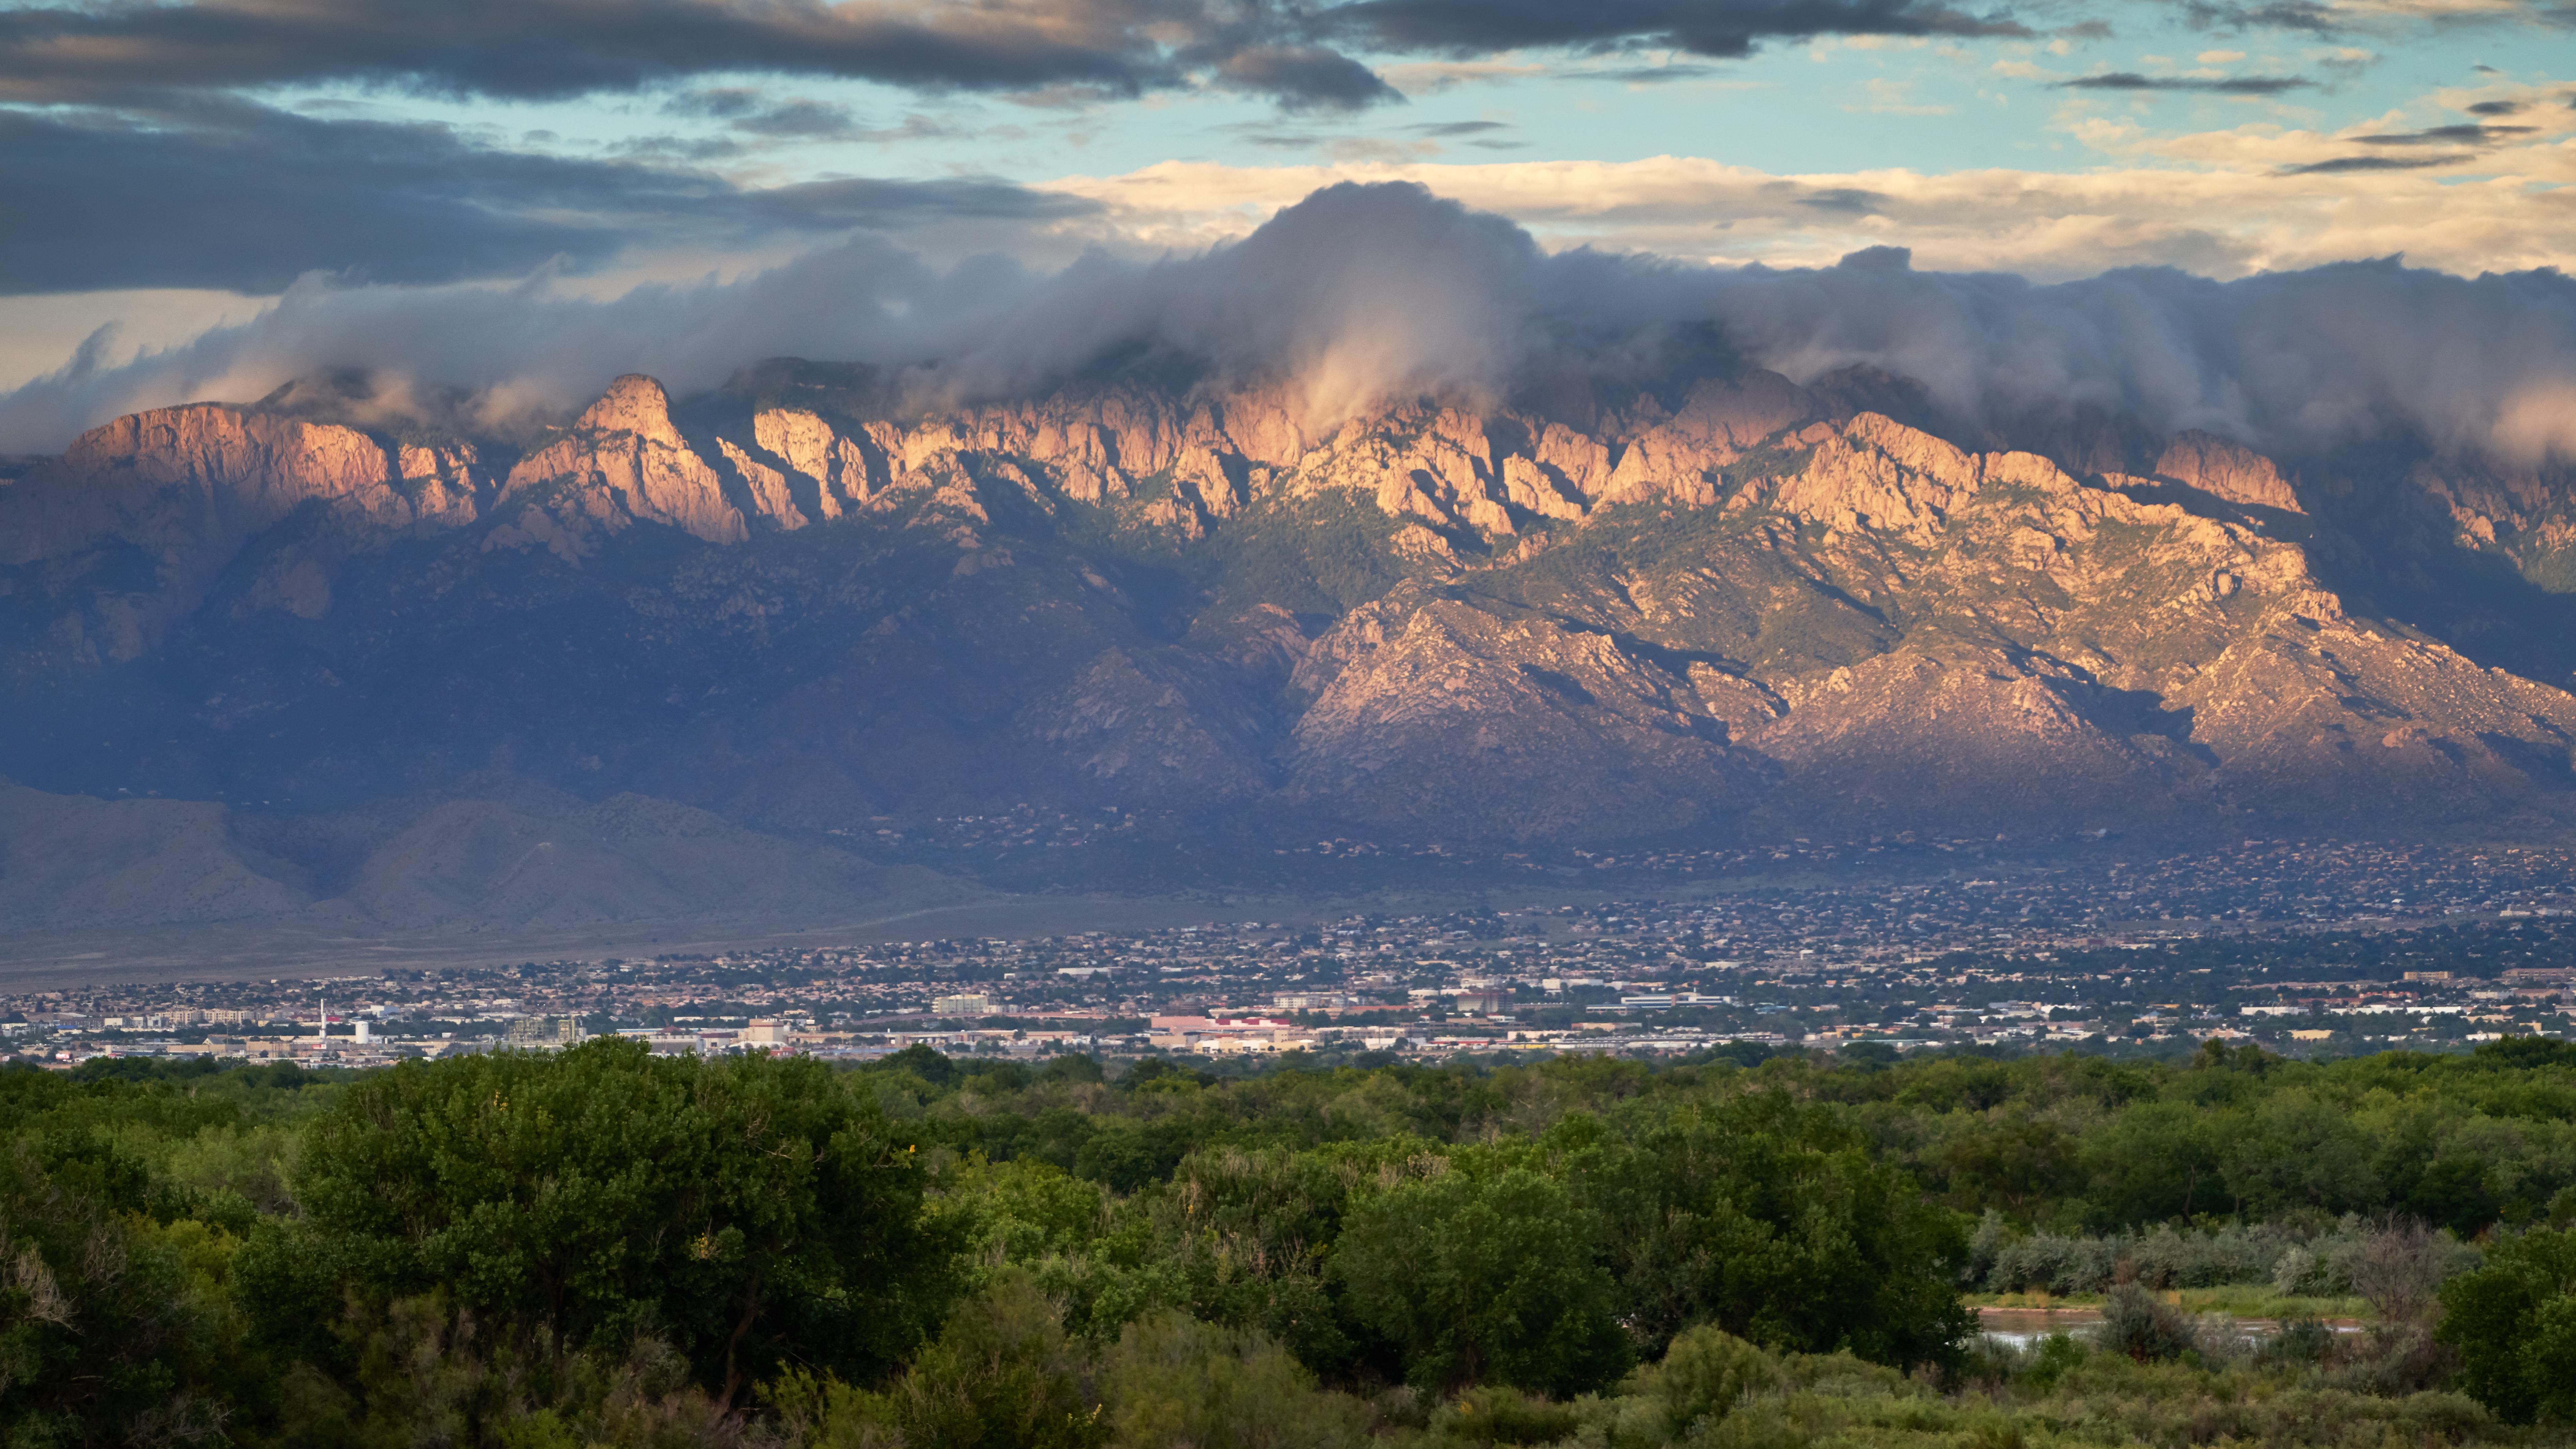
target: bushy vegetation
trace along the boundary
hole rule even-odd
[[[0,1444],[663,1445],[1885,1444],[2567,1442],[2576,1403],[2576,1052],[2542,1043],[2311,1065],[2215,1046],[2181,1066],[2074,1058],[1622,1063],[1321,1069],[1293,1060],[1237,1077],[1152,1059],[1112,1077],[1083,1057],[1035,1068],[910,1051],[854,1071],[786,1058],[661,1059],[606,1041],[551,1056],[479,1056],[358,1075],[97,1063],[77,1073],[0,1072]],[[2099,1330],[2014,1351],[1978,1337],[1963,1292],[2100,1296]],[[2361,1326],[2297,1320],[2260,1335],[2179,1302],[2182,1291],[2234,1284],[2276,1305],[2358,1304]]]

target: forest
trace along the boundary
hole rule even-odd
[[[951,1059],[922,1047],[856,1067],[782,1056],[657,1057],[630,1041],[459,1057],[360,1074],[102,1059],[70,1072],[0,1069],[0,1446],[331,1446],[1143,1446],[1538,1445],[2029,1449],[2062,1444],[2401,1446],[2576,1443],[2576,1046],[2521,1038],[2458,1054],[2397,1053],[2306,1063],[2216,1041],[2169,1063],[2062,1054],[1877,1060],[1747,1051],[1664,1064],[1594,1058],[1375,1067],[1292,1059],[1230,1073],[1181,1061]],[[2017,1340],[1980,1331],[1979,1308],[2079,1310]]]

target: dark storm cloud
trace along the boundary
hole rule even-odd
[[[2111,72],[2059,82],[2059,88],[2132,92],[2180,92],[2237,95],[2270,95],[2317,85],[2314,80],[2292,77],[2244,77],[2220,78],[2152,77],[2133,72]]]
[[[1142,28],[1158,21],[1191,21],[1198,8],[1186,0],[1038,0],[1016,6],[828,5],[816,0],[772,0],[761,4],[663,0],[306,0],[297,3],[162,4],[129,2],[74,9],[23,9],[0,14],[0,92],[26,99],[78,98],[98,88],[225,88],[336,80],[402,85],[433,93],[541,99],[643,87],[690,75],[731,72],[855,77],[920,88],[1006,89],[1082,83],[1134,93],[1178,78]]]
[[[1999,11],[1979,15],[1932,0],[1619,0],[1356,0],[1318,13],[1318,22],[1383,49],[1467,55],[1534,47],[1617,49],[1638,46],[1725,57],[1744,56],[1762,39],[1828,35],[2029,35],[2031,30]]]
[[[2507,100],[2497,100],[2473,104],[2466,108],[2469,114],[2484,116],[2495,116],[2516,114],[2527,107],[2523,102]]]
[[[522,274],[560,258],[577,268],[637,244],[735,241],[778,230],[819,232],[908,225],[939,217],[1047,219],[1089,204],[984,179],[919,182],[837,181],[751,191],[704,173],[640,163],[556,158],[482,149],[442,127],[312,119],[250,105],[218,104],[149,126],[90,111],[67,116],[0,111],[0,189],[15,216],[42,224],[0,227],[0,275],[15,293],[158,286],[275,292],[306,271],[354,269],[373,282],[421,283]]]
[[[1321,46],[1255,46],[1233,52],[1215,67],[1219,82],[1226,87],[1268,97],[1290,110],[1320,109],[1355,110],[1379,103],[1402,100],[1402,96],[1366,66]]]
[[[1320,5],[1293,0],[992,0],[974,5],[895,0],[438,0],[239,0],[194,5],[112,0],[94,6],[0,10],[0,100],[117,103],[158,92],[333,83],[383,86],[437,95],[543,99],[647,89],[711,75],[834,76],[927,91],[1075,92],[1119,97],[1208,83],[1259,94],[1293,109],[1351,109],[1400,99],[1384,81],[1336,46],[1459,57],[1537,46],[1607,54],[1652,48],[1741,57],[1762,40],[1830,35],[2030,35],[2002,9],[1976,13],[1941,0],[1362,0]],[[1679,79],[1688,69],[1667,67],[1627,79]]]

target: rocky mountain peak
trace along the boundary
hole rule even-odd
[[[670,417],[670,397],[660,381],[641,374],[624,374],[613,381],[603,395],[581,414],[574,427],[580,431],[625,433],[673,447],[686,447],[685,441]]]

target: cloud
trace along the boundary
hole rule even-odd
[[[2325,33],[2428,24],[2448,27],[2512,23],[2559,26],[2576,23],[2576,11],[2523,0],[2321,0],[2264,0],[2260,3],[2233,3],[2229,0],[2184,0],[2185,21],[2196,28],[2239,31],[2266,28]],[[2490,67],[2475,67],[2493,74]]]
[[[1292,111],[1315,109],[1352,111],[1385,102],[1401,102],[1405,97],[1367,67],[1334,51],[1316,46],[1263,46],[1234,51],[1216,69],[1222,85],[1270,98]]]
[[[2347,138],[2359,144],[2382,146],[2471,145],[2534,133],[2539,129],[2531,126],[2500,126],[2466,123],[2434,127],[2410,132],[2374,134]]]
[[[1669,62],[1645,66],[1611,67],[1584,66],[1559,72],[1556,79],[1572,81],[1605,82],[1633,85],[1653,85],[1705,78],[1719,73],[1718,67],[1684,62]]]
[[[1031,220],[1080,212],[1082,202],[982,178],[912,182],[832,181],[755,191],[705,172],[634,161],[599,161],[480,149],[441,126],[317,120],[263,107],[209,102],[184,117],[204,124],[142,125],[112,113],[0,111],[0,191],[15,214],[44,223],[0,227],[0,274],[20,293],[171,286],[274,293],[307,271],[359,268],[374,281],[417,283],[522,275],[541,265],[590,266],[637,247],[742,244],[776,229],[811,232],[912,225],[938,215]]]
[[[2421,170],[2446,166],[2473,159],[2470,153],[2456,153],[2447,155],[2410,157],[2370,156],[2341,157],[2283,168],[2283,175],[2336,175],[2363,172]]]
[[[1388,102],[1401,93],[1340,47],[1461,62],[1529,48],[1592,52],[1661,49],[1722,58],[1746,55],[1761,41],[1831,35],[2028,35],[2003,11],[1975,13],[1939,0],[1351,0],[1338,4],[1270,4],[1223,0],[842,0],[295,0],[103,0],[0,11],[0,101],[131,105],[151,96],[351,84],[444,96],[546,100],[651,90],[695,77],[836,77],[922,91],[1125,97],[1210,85],[1266,96],[1292,109],[1346,109]]]
[[[1976,14],[1931,0],[1623,0],[1356,0],[1316,12],[1320,23],[1379,49],[1464,56],[1527,48],[1631,45],[1717,57],[1744,57],[1763,39],[1836,35],[2029,37],[2028,27],[2002,13]]]
[[[787,140],[848,139],[863,134],[863,129],[845,106],[802,98],[775,100],[756,88],[727,86],[686,93],[665,103],[663,110],[672,114],[722,120],[737,131],[765,138]]]
[[[2064,89],[2140,92],[2166,91],[2237,95],[2269,95],[2316,86],[2316,82],[2306,78],[2268,76],[2219,78],[2199,77],[2152,77],[2134,72],[2109,72],[2058,82],[2058,87]]]
[[[1915,378],[1965,429],[2007,438],[2086,408],[2115,411],[2154,431],[2198,427],[2288,451],[2338,448],[2396,434],[2528,460],[2576,451],[2563,401],[2576,394],[2576,281],[2547,269],[2463,277],[2378,260],[2215,280],[2168,268],[2129,268],[2047,285],[2004,274],[1925,270],[1920,251],[1874,246],[1818,268],[1717,267],[1583,249],[1549,252],[1527,228],[1410,185],[1332,185],[1295,202],[1237,241],[1148,263],[1096,253],[1053,273],[986,259],[938,269],[884,240],[856,239],[736,282],[642,288],[610,300],[572,297],[540,278],[517,288],[344,286],[308,279],[260,317],[118,367],[96,348],[84,362],[0,398],[0,448],[57,447],[73,428],[121,410],[204,395],[246,397],[326,367],[360,367],[478,394],[487,410],[580,403],[621,370],[647,370],[684,391],[710,385],[743,361],[780,353],[902,366],[922,403],[1034,393],[1112,362],[1162,358],[1216,381],[1284,381],[1321,422],[1377,398],[1429,392],[1489,401],[1572,371],[1611,383],[1653,375],[1688,330],[1713,327],[1740,356],[1803,380],[1856,364]]]
[[[1877,212],[1889,200],[1883,194],[1853,187],[1835,187],[1820,190],[1798,198],[1797,205],[1824,211],[1863,215]]]
[[[0,95],[25,100],[89,99],[139,90],[213,89],[338,82],[402,86],[433,94],[555,99],[607,91],[633,91],[688,75],[743,73],[850,77],[915,88],[1020,89],[1079,82],[1131,93],[1176,84],[1181,74],[1167,51],[1143,33],[1138,8],[1108,0],[1046,0],[1007,6],[829,5],[807,0],[763,4],[651,0],[318,0],[289,5],[245,0],[197,4],[112,0],[78,8],[24,8],[0,13]]]
[[[1846,105],[1845,110],[1864,110],[1884,114],[1913,115],[1944,115],[1953,113],[1955,108],[1946,104],[1928,103],[1917,100],[1914,93],[1916,81],[1874,77],[1864,81],[1865,105]]]
[[[1068,177],[1048,184],[1099,203],[1097,225],[1156,249],[1197,250],[1243,234],[1255,218],[1338,180],[1407,180],[1518,220],[1553,250],[1587,245],[1673,257],[1788,266],[1819,265],[1863,246],[1902,241],[1926,270],[2007,270],[2043,280],[2067,280],[2122,266],[2169,266],[2224,278],[2393,254],[2460,273],[2576,266],[2576,240],[2564,223],[2559,148],[2536,140],[2488,153],[2474,182],[2433,171],[2282,177],[2278,169],[2337,154],[2331,138],[2261,126],[2182,137],[2157,137],[2118,123],[2099,122],[2079,134],[2118,163],[2075,171],[1980,170],[1931,175],[1896,169],[1783,176],[1703,158],[1266,166],[1171,161],[1109,178]]]

